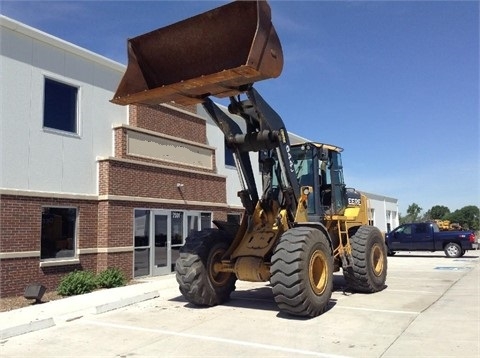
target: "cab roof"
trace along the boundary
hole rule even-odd
[[[341,152],[343,151],[343,148],[333,145],[324,143],[314,142],[303,142],[305,143],[300,143],[292,144],[292,147],[296,147],[305,145],[309,144],[314,146],[318,148],[318,149],[325,148],[332,151]]]

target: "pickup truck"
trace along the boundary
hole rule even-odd
[[[447,257],[454,258],[463,256],[467,250],[474,250],[478,249],[478,245],[474,231],[440,231],[439,227],[434,223],[410,223],[401,225],[390,232],[386,234],[386,243],[389,255],[394,255],[396,250],[401,251],[444,251]]]

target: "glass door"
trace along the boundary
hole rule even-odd
[[[151,242],[150,238],[151,236],[150,221],[151,215],[150,210],[137,209],[134,213],[134,277],[138,277],[150,275],[151,257]]]
[[[200,230],[200,216],[199,212],[198,214],[187,213],[187,236],[191,234],[192,231],[196,231]]]
[[[171,226],[169,213],[155,210],[152,213],[152,235],[154,239],[153,259],[152,260],[153,266],[152,271],[152,275],[161,275],[171,273],[171,245],[170,226]]]
[[[184,229],[184,212],[180,211],[172,211],[171,214],[172,225],[171,226],[172,248],[171,252],[172,260],[172,271],[176,270],[175,269],[175,262],[179,256],[179,252],[180,248],[184,245],[185,240]]]

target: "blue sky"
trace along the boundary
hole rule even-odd
[[[282,117],[288,130],[311,140],[335,144],[345,148],[343,155],[344,172],[347,185],[364,191],[397,198],[401,214],[405,214],[408,205],[415,202],[426,211],[435,205],[445,205],[453,211],[467,205],[480,205],[479,53],[479,1],[277,1],[270,1],[273,22],[282,44],[285,62],[283,72],[279,78],[257,83],[256,88]],[[126,39],[172,23],[221,5],[226,2],[214,1],[1,1],[0,6],[2,14],[126,65]]]

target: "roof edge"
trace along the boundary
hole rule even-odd
[[[1,14],[0,15],[0,27],[3,27],[45,43],[58,48],[68,51],[77,55],[111,68],[117,71],[121,72],[125,71],[126,66],[120,63],[101,55],[54,36],[35,28]]]

